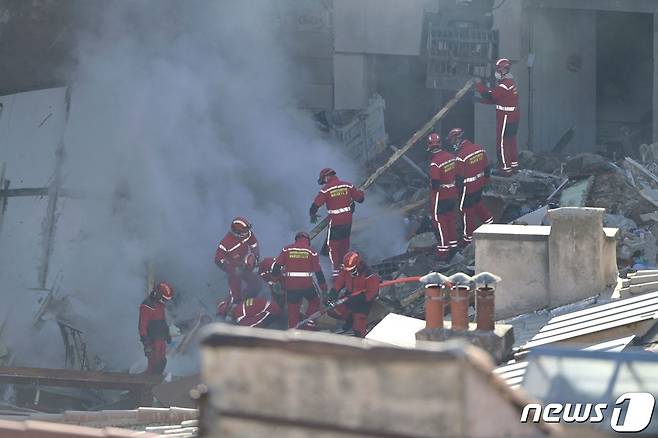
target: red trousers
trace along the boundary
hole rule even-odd
[[[438,192],[434,197],[432,209],[433,213],[432,219],[438,244],[437,247],[437,254],[440,259],[447,259],[451,250],[457,247],[456,214],[455,209],[455,199],[448,199],[438,200]]]
[[[163,339],[156,339],[151,345],[151,350],[147,357],[148,360],[147,373],[152,374],[163,374],[166,366],[167,361],[166,356],[166,341]]]
[[[350,248],[351,223],[345,224],[335,225],[330,222],[327,235],[327,242],[329,257],[333,267],[332,277],[336,277],[340,272],[344,256],[349,252]]]
[[[360,311],[356,312],[352,310],[345,304],[341,304],[329,312],[329,315],[337,319],[345,321],[350,325],[352,330],[361,338],[365,337],[367,329],[367,321],[368,313],[364,313],[364,309],[359,309]]]
[[[234,302],[240,302],[244,299],[257,297],[262,287],[262,283],[258,275],[249,271],[234,270],[227,273],[228,278],[229,294],[233,301]]]
[[[467,185],[463,190],[460,206],[460,210],[462,215],[463,237],[462,239],[465,244],[472,242],[473,238],[473,233],[479,225],[480,223],[487,224],[493,222],[493,217],[482,201],[482,188],[472,193],[467,193]]]
[[[518,168],[518,158],[517,135],[519,119],[519,111],[511,112],[496,110],[496,140],[498,161],[500,169],[506,174],[510,174]]]
[[[320,299],[315,289],[313,288],[307,288],[309,289],[287,290],[286,293],[288,316],[288,328],[296,328],[300,321],[306,318],[317,311],[320,305]],[[307,299],[308,305],[304,316],[302,319],[301,311],[301,307],[303,299]]]

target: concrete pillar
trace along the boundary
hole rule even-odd
[[[604,252],[605,236],[603,229],[603,218],[605,210],[601,208],[589,208],[568,207],[552,210],[548,212],[551,223],[551,229],[548,241],[549,275],[549,306],[555,306],[573,302],[585,296],[589,296],[603,291],[606,285]]]

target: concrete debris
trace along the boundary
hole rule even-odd
[[[568,158],[564,164],[563,171],[568,177],[589,176],[609,172],[612,168],[609,162],[601,155],[593,153],[582,153]]]
[[[590,177],[577,181],[569,185],[562,190],[559,200],[559,205],[562,207],[582,207],[586,204],[590,190],[595,177],[591,176]]]

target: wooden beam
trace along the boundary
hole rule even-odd
[[[0,382],[4,383],[58,387],[67,387],[90,388],[112,390],[136,390],[146,387],[152,387],[162,382],[162,375],[117,373],[82,371],[59,369],[34,368],[22,367],[0,367]]]
[[[379,177],[416,144],[419,139],[420,139],[432,130],[437,122],[443,118],[463,97],[472,87],[475,83],[474,79],[470,79],[455,95],[452,99],[445,104],[436,114],[417,131],[412,136],[403,146],[390,156],[386,163],[381,166],[367,178],[359,188],[364,191],[371,186]],[[322,232],[329,222],[329,217],[327,216],[309,232],[312,239]]]

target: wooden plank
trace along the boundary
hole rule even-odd
[[[362,190],[366,190],[388,169],[399,159],[414,146],[419,139],[431,131],[436,123],[444,117],[463,97],[471,88],[476,82],[471,78],[455,95],[452,99],[445,104],[427,123],[412,135],[412,136],[403,146],[390,156],[386,163],[381,166],[364,181],[359,188]],[[319,235],[329,223],[329,217],[325,217],[322,221],[315,226],[309,233],[312,239]]]
[[[115,390],[133,390],[139,387],[151,387],[159,384],[163,377],[159,375],[145,374],[135,374],[81,371],[62,369],[30,368],[26,367],[0,367],[0,382],[5,383],[62,387],[73,387]]]

